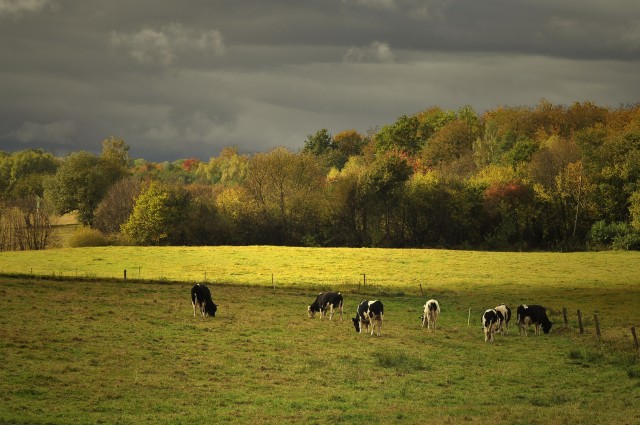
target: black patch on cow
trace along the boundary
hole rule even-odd
[[[329,292],[320,293],[309,307],[309,311],[313,313],[318,312],[322,312],[327,309],[327,307],[331,305],[335,309],[336,309],[343,304],[343,297],[340,292],[336,292],[331,291]]]
[[[488,328],[492,323],[496,323],[498,320],[498,314],[495,310],[491,309],[486,311],[485,311],[482,317],[482,321],[483,327]]]
[[[205,313],[214,318],[217,311],[217,305],[213,302],[209,288],[203,284],[197,284],[192,287],[191,292],[191,298],[192,304],[197,304],[199,307],[204,306]]]
[[[370,324],[372,319],[378,316],[382,316],[384,313],[384,308],[382,302],[378,300],[373,301],[365,300],[359,304],[357,309],[356,316],[352,319],[356,332],[360,332],[360,322]]]
[[[545,334],[548,334],[550,331],[553,323],[549,319],[546,313],[546,308],[540,305],[520,305],[517,309],[517,317],[518,323],[521,327],[523,325],[525,317],[530,317],[530,323],[535,325],[537,324],[541,325],[542,329]]]

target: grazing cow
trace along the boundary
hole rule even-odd
[[[553,323],[548,319],[545,307],[538,305],[520,305],[517,309],[517,319],[521,335],[523,332],[527,337],[527,329],[530,324],[534,324],[535,328],[535,334],[540,336],[540,330],[541,326],[545,334],[549,333]]]
[[[429,330],[431,325],[435,331],[436,327],[436,322],[440,313],[440,309],[438,301],[434,299],[430,299],[432,300],[427,301],[423,307],[423,316],[421,316],[422,322],[422,328],[426,325]]]
[[[507,305],[502,304],[494,308],[498,316],[499,322],[498,327],[498,331],[503,335],[508,334],[508,327],[511,316],[511,311]]]
[[[489,309],[484,312],[482,319],[482,326],[485,338],[485,342],[489,341],[492,342],[494,341],[494,336],[496,329],[498,325],[498,316],[497,312],[493,309]]]
[[[378,324],[378,331],[377,335],[380,336],[383,319],[384,310],[382,302],[378,300],[371,301],[365,300],[360,303],[357,309],[356,317],[352,319],[356,332],[361,333],[363,327],[365,327],[367,333],[370,324],[371,326],[371,334],[373,337],[376,323]]]
[[[338,292],[325,292],[319,294],[311,305],[308,306],[308,314],[310,318],[316,317],[315,316],[316,311],[321,313],[320,318],[322,319],[326,317],[327,310],[329,310],[330,314],[329,320],[331,320],[334,313],[334,309],[337,309],[340,315],[340,320],[343,321],[343,296]]]
[[[194,318],[196,315],[196,305],[203,318],[204,317],[209,316],[215,317],[217,309],[217,305],[213,302],[209,288],[205,285],[201,284],[197,284],[192,287],[191,292],[191,299],[193,307],[194,313]]]

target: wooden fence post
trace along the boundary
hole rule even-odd
[[[580,334],[582,334],[584,333],[584,329],[583,327],[581,311],[579,310],[577,310],[578,319]]]
[[[124,279],[126,282],[127,278],[127,271],[128,270],[124,269]]]
[[[470,310],[469,308],[468,319],[468,326],[470,326],[471,308]]]
[[[563,309],[563,318],[565,327],[569,326],[568,325],[567,310],[564,306]]]
[[[601,336],[600,323],[597,314],[594,314],[594,318],[596,329],[597,336],[599,341],[601,340]]]
[[[274,291],[275,289],[275,283],[274,276],[273,272],[271,276],[272,280],[272,284]]]
[[[363,274],[363,286],[366,286],[366,274]]]
[[[635,327],[631,327],[631,331],[634,341],[634,345],[636,350],[639,350],[640,346],[639,345],[638,338],[637,336]]]
[[[419,284],[421,292],[421,295],[424,296],[423,287],[422,289],[422,284]]]

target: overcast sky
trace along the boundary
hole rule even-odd
[[[99,154],[104,137],[123,137],[133,157],[159,161],[196,157],[206,161],[226,146],[236,146],[243,152],[263,151],[276,146],[301,149],[307,136],[325,127],[333,134],[352,127],[362,132],[394,122],[401,114],[412,114],[431,106],[453,109],[469,104],[479,112],[501,106],[534,106],[543,98],[564,105],[587,100],[610,107],[640,102],[640,0],[147,0],[0,0],[0,150],[15,151],[38,146],[61,156],[81,149]]]

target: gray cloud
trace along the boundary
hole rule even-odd
[[[54,7],[55,4],[50,0],[0,0],[0,17],[5,16],[17,16],[24,13],[37,12],[47,7]]]
[[[349,128],[365,131],[434,105],[454,109],[467,104],[481,111],[503,105],[535,105],[542,97],[559,104],[588,100],[607,106],[639,102],[640,92],[636,76],[640,58],[640,3],[630,0],[524,0],[467,1],[459,0],[336,0],[323,2],[275,1],[192,0],[187,4],[173,0],[151,0],[98,2],[93,0],[17,1],[0,0],[0,44],[4,53],[0,73],[0,150],[42,147],[61,155],[80,148],[99,152],[103,138],[113,135],[125,138],[134,156],[154,160],[170,160],[192,156],[207,159],[232,144],[250,152],[281,145],[299,149],[308,135],[324,127],[335,133]]]

